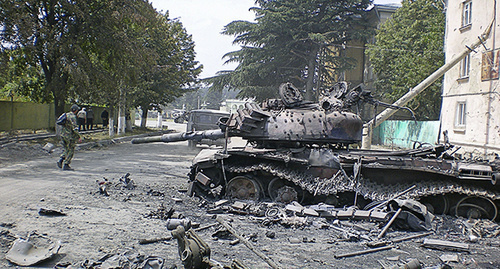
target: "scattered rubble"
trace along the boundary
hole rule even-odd
[[[273,259],[256,248],[255,244],[259,239],[259,233],[239,234],[221,215],[241,216],[248,221],[256,221],[264,227],[282,226],[286,229],[330,229],[336,234],[331,244],[342,242],[357,242],[366,248],[356,251],[335,251],[333,255],[338,260],[383,251],[398,249],[398,243],[409,241],[443,232],[445,227],[450,227],[450,220],[456,225],[456,237],[467,237],[471,243],[478,243],[483,238],[499,238],[500,227],[497,223],[487,220],[467,220],[459,218],[436,218],[421,204],[413,200],[395,199],[387,202],[382,206],[376,206],[368,210],[359,209],[355,206],[339,208],[324,203],[307,206],[294,201],[287,204],[263,202],[219,200],[211,203],[206,201],[200,204],[208,214],[213,214],[218,223],[207,224],[201,227],[171,207],[160,204],[158,208],[148,213],[145,217],[165,220],[165,228],[172,231],[172,235],[137,240],[140,245],[166,242],[176,239],[178,243],[179,256],[185,268],[249,268],[236,258],[229,266],[210,259],[210,247],[195,233],[214,227],[218,230],[211,235],[213,239],[229,240],[228,245],[233,246],[242,243],[272,268],[282,268]],[[81,268],[166,268],[164,258],[141,255],[130,249],[113,254],[109,254],[96,261],[86,261],[80,264]],[[60,244],[53,244],[48,247],[35,247],[25,239],[17,239],[8,255],[9,261],[19,265],[25,265],[22,260],[34,264],[42,260],[49,259],[60,249]],[[469,244],[455,241],[425,238],[420,245],[425,248],[449,251],[469,252],[471,248]],[[416,259],[401,261],[399,256],[390,256],[385,262],[379,261],[383,268],[421,268],[421,262]],[[464,262],[458,254],[445,253],[438,257],[443,264],[433,268],[444,268],[450,264]],[[308,244],[317,242],[316,237],[289,237],[287,241],[291,244]],[[48,216],[66,216],[65,212],[40,207],[38,214]],[[129,190],[136,189],[125,187],[132,181],[128,172],[114,187]],[[385,235],[400,229],[411,232],[422,230],[426,232],[397,237]],[[37,254],[29,254],[37,259],[19,258],[19,253],[27,253],[37,249]],[[110,180],[104,179],[101,188],[101,194],[108,191],[102,186],[113,186]],[[266,230],[265,237],[269,239],[277,238],[274,230]],[[58,264],[55,268],[70,268],[66,264]],[[403,211],[407,213],[406,217],[400,218]],[[153,189],[146,194],[156,193]],[[7,223],[2,227],[10,227]],[[176,199],[171,200],[176,204]],[[4,237],[9,234],[4,232]]]
[[[101,237],[108,243],[108,247],[99,246],[97,258],[76,263],[77,259],[69,259],[73,264],[67,262],[71,241],[64,240],[59,255],[54,255],[38,266],[54,268],[174,268],[183,258],[177,253],[164,254],[166,249],[177,251],[176,240],[165,228],[181,226],[195,234],[210,247],[211,259],[217,259],[219,268],[250,268],[243,263],[260,264],[251,268],[260,268],[268,266],[237,237],[215,219],[221,218],[255,249],[281,267],[320,268],[408,268],[417,262],[423,268],[500,268],[500,259],[492,255],[500,246],[500,227],[498,223],[488,220],[479,220],[437,215],[432,218],[426,214],[424,208],[396,201],[396,197],[372,208],[323,204],[307,205],[296,202],[287,203],[240,201],[225,199],[211,201],[196,197],[189,197],[182,190],[187,186],[180,184],[185,178],[175,181],[169,176],[149,185],[134,173],[126,174],[124,169],[115,174],[102,177],[107,195],[101,191],[95,179],[85,178],[81,181],[89,187],[73,190],[67,194],[81,204],[62,205],[63,197],[59,196],[57,205],[51,195],[41,195],[33,201],[41,203],[26,208],[20,217],[35,216],[30,224],[38,222],[54,223],[68,230],[78,227],[65,221],[79,214],[90,218],[93,203],[113,209],[105,212],[124,212],[136,214],[139,221],[149,222],[161,225],[153,228],[137,225],[140,232],[130,232],[129,228],[112,226],[117,229]],[[8,231],[18,232],[28,226],[21,226],[14,218],[0,224],[0,245],[5,254],[19,236]],[[441,240],[440,244],[447,246],[456,243],[467,245],[470,251],[432,248],[424,245],[437,244],[433,240]],[[105,219],[99,223],[86,226],[81,229],[110,225],[113,221]],[[52,211],[66,214],[56,218],[48,218]],[[127,188],[126,178],[134,181],[134,188]],[[4,259],[2,266],[17,267]],[[87,203],[81,203],[82,199],[88,199],[90,195],[93,199]],[[367,250],[371,252],[351,255],[355,253]],[[40,214],[42,207],[48,215]],[[383,236],[378,238],[386,226]],[[356,265],[360,260],[366,263]],[[163,251],[159,255],[155,249]],[[47,231],[40,229],[43,234]],[[393,223],[388,225],[394,217]],[[397,211],[401,212],[395,217]]]
[[[230,232],[235,236],[243,243],[253,252],[259,257],[265,261],[273,268],[280,268],[272,259],[265,255],[260,251],[255,248],[250,242],[240,235],[229,225],[219,216],[215,219],[220,223]]]
[[[78,268],[89,269],[114,268],[118,269],[122,268],[153,269],[160,269],[165,268],[164,265],[165,262],[163,258],[155,256],[146,256],[137,252],[136,250],[132,249],[127,249],[123,250],[120,250],[115,253],[105,255],[97,261],[91,261],[87,260],[79,264]],[[72,268],[71,265],[67,266],[64,264],[58,264],[55,268]]]

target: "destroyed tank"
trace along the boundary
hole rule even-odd
[[[349,91],[347,82],[341,82],[322,92],[318,103],[303,100],[301,92],[290,83],[282,84],[279,88],[280,99],[267,100],[259,106],[250,102],[227,118],[220,118],[219,129],[206,131],[166,134],[162,136],[134,139],[131,143],[165,142],[240,137],[248,141],[246,147],[237,147],[218,149],[210,148],[204,149],[194,158],[189,177],[189,194],[215,199],[235,199],[259,201],[265,200],[286,203],[296,201],[307,204],[323,202],[334,205],[353,205],[366,209],[398,196],[419,200],[436,214],[450,214],[473,218],[485,218],[498,221],[498,208],[500,201],[500,160],[477,162],[453,158],[454,147],[448,143],[436,145],[421,145],[414,149],[397,151],[363,150],[357,148],[362,138],[363,121],[352,109],[362,102],[380,104],[360,85]]]

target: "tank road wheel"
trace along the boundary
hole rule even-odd
[[[299,103],[303,100],[303,97],[300,91],[295,86],[290,83],[284,83],[280,85],[279,90],[279,94],[283,102],[286,106],[288,106]]]
[[[494,173],[492,176],[491,181],[490,181],[493,186],[500,186],[500,173]]]
[[[471,196],[473,197],[464,197],[456,204],[455,209],[455,215],[474,219],[478,219],[482,218],[492,220],[494,221],[497,216],[498,212],[497,207],[494,202],[490,199],[482,197],[477,197]]]
[[[268,192],[269,196],[273,201],[278,202],[289,203],[295,201],[302,202],[304,196],[302,190],[293,186],[293,184],[285,180],[276,177],[269,182],[268,188]]]
[[[424,197],[419,201],[427,207],[429,211],[435,215],[443,215],[448,213],[449,207],[450,202],[449,202],[447,197],[444,195],[438,195],[434,196],[430,196]]]
[[[248,177],[242,176],[236,176],[229,181],[226,188],[226,195],[230,198],[235,199],[259,201],[260,195],[262,188],[259,183],[255,180]]]

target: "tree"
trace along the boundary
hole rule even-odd
[[[31,65],[29,60],[26,59],[26,55],[21,48],[14,50],[6,50],[0,51],[0,77],[0,99],[6,99],[20,101],[42,101],[39,99],[35,99],[32,97],[41,97],[43,100],[43,94],[42,94],[44,86],[42,73],[39,67]]]
[[[144,71],[149,69],[156,64],[156,55],[154,49],[147,45],[148,35],[148,29],[155,28],[157,24],[157,12],[149,2],[142,0],[137,1],[129,0],[107,0],[101,8],[97,8],[100,2],[91,2],[97,6],[92,6],[93,16],[89,16],[89,24],[100,27],[92,27],[89,32],[93,39],[89,44],[91,53],[91,64],[97,72],[92,72],[97,81],[95,91],[91,93],[102,103],[107,104],[110,108],[110,123],[113,123],[114,116],[118,107],[118,134],[124,133],[127,119],[128,108],[132,107],[135,99],[134,89],[141,87],[141,76]],[[110,135],[114,135],[113,124],[110,124]]]
[[[154,26],[147,29],[144,41],[144,46],[150,49],[154,53],[155,59],[155,64],[151,65],[147,70],[143,70],[140,83],[135,89],[133,94],[134,98],[133,103],[134,107],[140,107],[142,111],[141,119],[141,127],[145,129],[148,109],[160,109],[192,88],[202,68],[195,59],[194,43],[190,35],[188,35],[181,22],[177,20],[170,20],[167,12],[165,15],[157,14],[157,21]]]
[[[244,97],[255,97],[259,100],[266,98],[283,82],[291,82],[300,88],[304,88],[306,92],[306,99],[312,99],[315,91],[321,81],[331,80],[342,71],[352,68],[356,64],[353,60],[342,55],[339,51],[348,42],[352,40],[363,40],[371,35],[364,17],[371,0],[341,0],[337,1],[325,0],[257,0],[258,7],[251,8],[256,14],[255,22],[241,21],[234,21],[224,27],[223,34],[236,36],[233,43],[241,45],[241,49],[226,54],[227,62],[237,62],[239,66],[233,71],[219,72],[217,76],[208,80],[213,84],[212,88],[220,90],[224,88],[239,89]]]
[[[396,12],[393,17],[384,23],[378,31],[375,37],[376,41],[367,51],[377,77],[375,82],[376,92],[390,101],[395,101],[405,94],[408,90],[415,86],[437,69],[444,64],[444,54],[443,50],[445,19],[443,2],[436,0],[404,0],[401,7]],[[441,105],[441,81],[436,81],[427,90],[423,92],[407,105],[415,112],[418,119],[432,120],[438,118]]]
[[[110,0],[88,1],[54,0],[31,0],[25,1],[9,0],[0,2],[0,43],[10,45],[4,47],[2,53],[9,51],[22,51],[20,64],[25,63],[42,70],[44,82],[42,90],[37,92],[29,92],[31,98],[46,102],[54,101],[56,116],[63,112],[65,103],[74,101],[110,104],[114,106],[117,100],[125,107],[126,92],[137,83],[140,71],[147,65],[153,63],[150,50],[143,46],[144,29],[152,25],[152,18],[156,18],[156,11],[146,0]]]
[[[75,2],[67,0],[49,1],[37,1],[33,0],[25,1],[10,0],[1,2],[0,25],[3,29],[0,41],[11,45],[9,49],[24,52],[17,57],[23,57],[26,63],[40,68],[43,72],[44,84],[44,91],[36,92],[31,92],[31,97],[46,102],[54,100],[56,115],[62,113],[69,90],[68,81],[80,73],[84,65],[81,60],[84,56],[78,42],[81,38],[81,26],[86,9],[82,1]]]

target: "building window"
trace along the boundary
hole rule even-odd
[[[482,54],[481,73],[481,79],[482,81],[493,80],[497,80],[499,79],[500,59],[500,50],[496,50],[494,51],[487,51]]]
[[[462,22],[462,27],[464,27],[469,25],[472,23],[471,18],[472,1],[468,1],[463,3]]]
[[[466,103],[464,102],[458,102],[457,105],[456,114],[455,127],[464,128],[466,124]]]
[[[470,54],[468,54],[462,61],[460,67],[460,78],[467,78],[469,77],[470,65]]]

